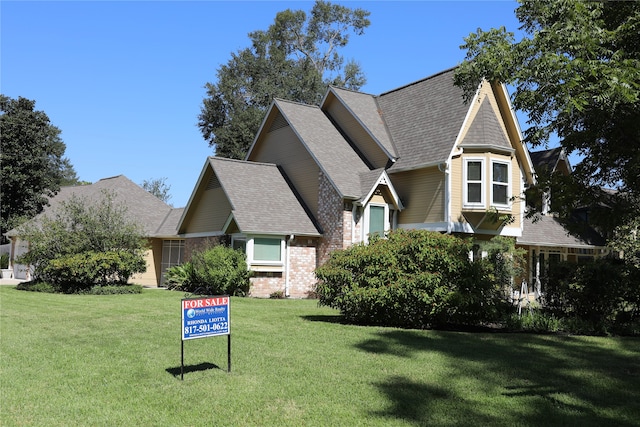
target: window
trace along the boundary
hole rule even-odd
[[[391,226],[390,215],[391,210],[390,210],[389,205],[380,203],[369,203],[364,210],[364,221],[363,228],[365,231],[363,238],[363,242],[368,242],[369,236],[375,234],[383,236],[386,231],[390,230]]]
[[[253,236],[247,236],[243,234],[233,234],[231,244],[234,249],[243,251],[246,254],[248,267],[253,270],[262,270],[266,269],[270,271],[281,269],[284,265],[285,243],[284,239],[280,237]]]
[[[164,276],[167,269],[180,264],[183,262],[185,240],[163,240],[162,249],[161,276],[161,283],[164,284]]]
[[[281,251],[281,243],[282,239],[266,238],[256,238],[253,239],[253,261],[262,261],[279,262],[282,260]]]
[[[385,206],[370,206],[369,217],[369,229],[368,231],[370,235],[377,234],[384,235],[385,227]]]
[[[493,161],[492,164],[492,205],[500,205],[505,206],[509,205],[509,163]]]
[[[464,189],[464,205],[467,207],[484,207],[484,198],[483,196],[484,192],[483,175],[484,163],[483,159],[465,159],[464,168],[464,176],[465,180]]]

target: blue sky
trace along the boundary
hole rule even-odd
[[[169,202],[177,207],[186,205],[207,157],[213,153],[196,126],[206,82],[215,82],[217,69],[229,60],[231,53],[249,46],[248,32],[268,29],[277,12],[288,8],[309,11],[313,2],[239,1],[198,1],[190,2],[144,1],[133,2],[53,1],[39,2],[2,0],[0,4],[0,92],[13,98],[20,96],[36,100],[36,109],[44,111],[62,132],[61,136],[67,147],[66,153],[81,180],[93,182],[103,178],[122,174],[139,184],[146,179],[166,178],[172,197]],[[336,3],[370,10],[371,25],[361,37],[353,35],[347,48],[340,53],[359,62],[369,82],[360,90],[377,95],[459,64],[466,54],[459,47],[469,32],[503,26],[516,33],[519,25],[514,13],[517,3],[513,1],[345,1]]]

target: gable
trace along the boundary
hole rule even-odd
[[[287,235],[291,234],[317,236],[319,233],[312,220],[307,214],[276,165],[211,157],[205,165],[205,169],[197,185],[196,196],[187,207],[181,227],[183,233],[198,233],[221,234],[230,230],[237,230],[242,233]],[[207,219],[203,223],[197,220],[201,218]]]
[[[513,153],[514,149],[507,138],[505,127],[501,122],[492,107],[489,97],[485,97],[482,101],[470,125],[466,131],[461,142],[458,146],[466,150],[472,150]]]
[[[395,150],[383,120],[374,96],[362,93],[331,87],[328,92],[322,104],[322,110],[326,112],[341,131],[366,159],[372,168],[380,168],[387,167],[396,159]]]

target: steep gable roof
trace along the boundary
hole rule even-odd
[[[151,237],[155,236],[159,228],[165,221],[172,208],[167,204],[122,175],[102,179],[92,184],[62,187],[58,193],[49,200],[49,205],[31,221],[38,221],[44,216],[50,216],[66,202],[75,197],[85,199],[89,202],[97,202],[103,198],[105,192],[113,194],[116,203],[124,205],[127,209],[126,214],[129,219],[141,225],[146,236]],[[177,231],[173,230],[173,235]]]
[[[514,151],[502,129],[497,117],[490,105],[488,98],[484,98],[473,121],[470,126],[465,136],[463,142],[458,146],[469,148],[485,148],[499,150]]]
[[[392,91],[381,94],[377,100],[382,111],[383,117],[395,146],[399,157],[396,163],[390,168],[390,172],[416,168],[441,163],[447,160],[470,107],[463,102],[462,90],[453,84],[453,74],[455,67],[427,78]]]
[[[375,96],[342,88],[334,87],[330,87],[329,91],[333,92],[337,97],[361,124],[378,144],[389,156],[393,158],[397,157],[397,153],[389,134],[383,119]]]
[[[571,167],[564,151],[562,147],[557,147],[550,149],[530,152],[530,156],[535,170],[539,171],[546,170],[550,172],[556,171],[559,164],[563,160],[566,164],[567,173],[571,171]]]
[[[276,165],[270,164],[209,157],[209,163],[232,207],[232,215],[238,227],[243,233],[258,234],[274,234],[285,235],[292,234],[312,236],[319,236],[320,234],[309,216],[294,194]]]
[[[361,196],[359,174],[370,170],[366,164],[319,107],[306,105],[277,99],[275,104],[296,134],[300,140],[305,146],[318,165],[343,198],[357,199]]]

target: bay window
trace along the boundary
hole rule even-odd
[[[485,208],[484,195],[484,181],[483,177],[484,173],[484,159],[480,158],[476,159],[472,158],[467,158],[464,162],[464,189],[463,187],[464,196],[463,203],[465,207],[478,208]]]
[[[502,206],[504,207],[509,205],[509,188],[510,184],[509,180],[510,172],[510,164],[505,162],[492,161],[492,177],[491,198],[493,206]]]

